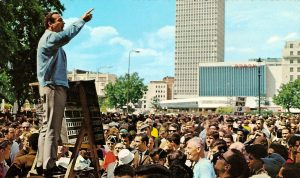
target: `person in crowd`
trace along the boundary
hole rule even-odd
[[[208,157],[209,161],[210,159],[211,161],[215,166],[215,164],[217,160],[218,155],[221,154],[225,153],[227,150],[228,149],[225,141],[221,139],[216,139],[212,144],[212,149],[210,153],[210,157]]]
[[[193,178],[193,173],[192,169],[185,165],[179,164],[174,164],[172,165],[171,165],[169,169],[171,174],[171,177],[174,178]]]
[[[8,164],[11,165],[15,157],[15,156],[19,151],[19,145],[15,140],[16,136],[15,135],[15,128],[12,127],[12,125],[10,126],[6,129],[5,130],[4,135],[5,139],[9,140],[12,144],[11,147],[10,156],[8,160],[7,161]]]
[[[121,143],[123,143],[126,149],[130,150],[131,151],[134,149],[130,147],[130,144],[132,140],[129,138],[131,138],[129,133],[123,133],[125,134],[121,134]]]
[[[26,147],[27,151],[21,152],[18,153],[18,157],[17,155],[14,160],[7,173],[7,177],[16,177],[14,176],[22,177],[26,177],[32,166],[37,153],[38,145],[38,140],[39,134],[37,133],[30,134],[30,132],[27,138],[28,140],[28,144],[26,144]]]
[[[282,138],[275,138],[273,139],[273,143],[277,143],[282,145],[288,148],[288,144],[286,143],[288,143],[288,139],[289,139],[291,135],[290,134],[290,129],[288,128],[284,128],[280,130],[282,131],[281,132]]]
[[[168,135],[170,135],[174,133],[179,133],[180,131],[180,129],[178,125],[179,124],[173,123],[169,125],[168,130]]]
[[[6,162],[7,158],[8,160],[10,156],[11,143],[12,145],[11,141],[6,139],[0,138],[0,178],[4,178],[5,177],[7,172],[9,168],[8,164]]]
[[[270,177],[267,172],[264,168],[263,165],[264,163],[262,159],[260,158],[265,158],[267,155],[267,151],[264,146],[259,144],[254,144],[256,145],[250,145],[246,147],[246,151],[248,155],[247,158],[247,160],[250,171],[251,176],[256,175],[264,176],[266,177]]]
[[[26,132],[30,132],[31,126],[29,122],[23,122],[22,125],[22,129],[23,133]]]
[[[215,174],[213,166],[209,160],[205,158],[203,142],[202,142],[201,138],[197,137],[194,137],[188,141],[186,149],[187,159],[191,160],[193,163],[193,170],[194,178],[215,178]]]
[[[261,158],[264,164],[264,168],[268,173],[268,175],[272,178],[276,178],[277,175],[280,170],[281,167],[285,164],[286,160],[280,155],[276,153],[273,153],[264,158]]]
[[[165,167],[161,165],[155,164],[152,164],[148,165],[142,165],[136,168],[135,173],[135,178],[157,178],[155,177],[164,178],[171,178],[171,174],[169,170]]]
[[[264,121],[264,119],[260,117],[260,118],[256,120],[256,127],[257,131],[260,131],[265,134],[265,136],[269,139],[270,138],[270,134],[269,130],[265,128]]]
[[[213,155],[212,150],[212,143],[217,139],[219,139],[219,133],[217,131],[213,130],[211,130],[209,129],[206,135],[206,152],[207,150],[206,154],[206,158],[210,158]]]
[[[297,163],[293,164],[285,164],[280,170],[277,176],[277,178],[299,178],[300,176],[300,163]]]
[[[148,143],[149,139],[147,135],[144,133],[140,133],[142,134],[137,134],[134,140],[135,144],[135,150],[133,151],[134,155],[134,159],[133,166],[135,168],[141,165],[147,165],[151,163],[151,157],[149,155],[150,153],[147,148]]]
[[[234,137],[230,134],[225,134],[223,138],[223,139],[226,143],[228,148],[229,147],[230,147],[231,144],[234,143],[233,138]]]
[[[84,14],[81,18],[64,30],[64,21],[60,14],[56,12],[51,12],[47,14],[44,21],[45,31],[38,44],[37,51],[37,77],[42,90],[40,95],[44,97],[45,107],[45,116],[42,123],[43,123],[42,128],[40,129],[37,165],[37,172],[40,174],[44,173],[47,176],[65,173],[56,166],[57,152],[57,147],[60,135],[65,104],[67,96],[66,95],[66,90],[69,86],[67,76],[67,61],[65,53],[62,47],[78,34],[86,22],[92,19],[91,10]]]
[[[218,178],[245,178],[249,177],[249,169],[246,160],[241,152],[235,149],[230,149],[224,153],[222,153],[218,155],[216,163],[214,167]]]
[[[114,148],[115,146],[118,141],[118,137],[115,135],[109,135],[106,140],[106,144],[108,148],[105,153],[104,159],[103,163],[102,168],[106,170],[109,164],[115,162],[117,158],[116,157],[114,153],[113,154]]]
[[[164,166],[166,164],[167,152],[164,150],[160,148],[156,148],[158,149],[155,149],[150,152],[151,162],[153,164],[159,164]]]
[[[135,174],[134,168],[131,166],[127,164],[122,164],[124,165],[120,165],[115,168],[114,171],[115,178],[134,178]]]
[[[268,153],[269,155],[273,153],[275,153],[279,154],[286,160],[288,160],[289,155],[288,153],[288,149],[284,146],[280,144],[273,143],[269,146],[268,151]]]
[[[298,135],[293,135],[293,137],[292,135],[288,141],[288,151],[289,157],[287,161],[287,163],[300,163],[300,136]]]

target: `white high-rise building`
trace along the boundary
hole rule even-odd
[[[198,67],[199,63],[224,62],[224,36],[225,0],[176,0],[176,16],[175,49],[175,72],[174,95],[174,99],[185,98],[191,98],[197,96],[198,92]]]

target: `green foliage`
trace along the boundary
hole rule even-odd
[[[232,114],[233,112],[233,107],[231,106],[227,106],[229,107],[219,107],[216,109],[216,113],[219,114]]]
[[[110,83],[106,85],[104,90],[105,94],[108,99],[108,105],[109,107],[122,108],[122,107],[127,105],[127,95],[129,99],[129,102],[133,103],[137,103],[143,96],[144,92],[147,91],[147,87],[143,83],[143,79],[139,78],[138,74],[136,73],[132,73],[134,74],[130,75],[130,79],[128,81],[128,73],[127,75],[118,77],[115,83]]]
[[[106,97],[99,96],[98,99],[99,106],[100,108],[100,112],[107,112],[107,109],[109,105],[108,100],[108,98]]]
[[[276,104],[281,106],[289,112],[290,112],[290,109],[293,108],[300,109],[300,79],[298,79],[294,81],[291,81],[288,83],[281,86],[278,92],[278,94],[273,97],[273,102]]]
[[[64,9],[59,0],[50,0],[52,1],[44,0],[7,0],[3,1],[0,1],[0,10],[2,15],[0,17],[0,54],[1,58],[0,63],[0,76],[6,75],[6,89],[0,89],[0,99],[5,98],[8,102],[13,103],[17,100],[19,108],[23,105],[26,99],[30,99],[30,92],[29,83],[36,81],[36,51],[39,39],[42,35],[45,29],[44,28],[43,22],[45,14],[50,11],[57,11],[61,13]]]
[[[9,76],[8,75],[6,71],[0,71],[0,98],[5,100],[7,102],[16,100],[15,99],[15,95],[14,97],[13,91],[11,87],[11,77]]]
[[[260,115],[263,116],[270,116],[274,114],[272,110],[261,110],[261,114]],[[258,112],[258,110],[252,110],[254,111],[247,112],[247,114],[254,115],[259,115],[259,110]]]

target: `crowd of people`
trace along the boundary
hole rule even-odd
[[[248,115],[239,116],[229,115],[218,115],[198,116],[186,114],[160,115],[130,115],[126,116],[119,113],[110,113],[101,115],[106,145],[97,145],[97,150],[103,177],[111,178],[115,177],[120,178],[141,177],[148,178],[152,177],[169,178],[275,178],[300,178],[300,115],[272,115],[268,116]],[[0,177],[26,177],[31,169],[37,150],[40,123],[38,118],[23,115],[15,120],[10,117],[0,117]],[[77,169],[93,166],[90,160],[90,149],[82,149],[76,163]],[[57,158],[70,157],[73,149],[59,145]]]

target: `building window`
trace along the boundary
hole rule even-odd
[[[293,44],[290,44],[290,48],[293,48]]]
[[[293,75],[290,75],[290,81],[293,81]]]
[[[290,72],[293,72],[293,67],[291,67],[290,70]]]
[[[293,51],[290,51],[290,55],[292,56],[293,55]]]
[[[297,62],[300,63],[300,59],[298,59]]]
[[[300,55],[300,51],[297,51],[297,55]]]
[[[300,72],[300,67],[297,67],[297,72]]]
[[[290,61],[290,64],[294,63],[293,62],[292,58]]]

